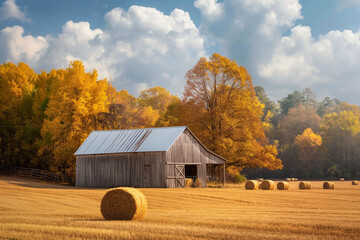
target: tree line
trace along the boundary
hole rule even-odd
[[[55,173],[67,174],[74,177],[76,167],[74,153],[91,131],[119,129],[160,127],[187,125],[208,149],[228,159],[227,170],[230,176],[235,176],[239,173],[302,177],[353,176],[359,175],[358,159],[359,155],[357,147],[359,139],[359,107],[334,99],[326,98],[318,103],[312,89],[306,89],[300,92],[296,91],[276,103],[270,100],[262,87],[254,87],[250,75],[244,67],[240,66],[234,61],[215,53],[209,58],[201,58],[195,66],[186,73],[186,84],[182,98],[170,94],[165,88],[157,87],[143,90],[138,97],[131,96],[126,90],[117,91],[107,79],[98,79],[97,70],[86,72],[82,61],[73,61],[67,68],[37,73],[24,63],[15,64],[8,62],[0,66],[0,167],[13,166],[31,167],[49,170]]]
[[[275,171],[271,172],[259,169],[247,171],[250,176],[259,175],[264,175],[264,177],[296,177],[312,179],[335,178],[344,177],[348,179],[360,176],[360,124],[359,120],[360,114],[360,110],[359,106],[350,104],[340,100],[326,97],[321,101],[317,101],[316,94],[310,88],[306,88],[301,91],[295,91],[287,96],[279,100],[277,104],[269,99],[262,87],[256,86],[255,90],[260,101],[264,104],[263,114],[263,119],[266,135],[269,141],[276,145],[284,167],[281,171]]]

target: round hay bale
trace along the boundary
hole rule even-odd
[[[295,181],[295,178],[291,178],[291,181]]]
[[[280,190],[288,190],[289,188],[289,183],[287,182],[281,181],[277,183],[277,189]]]
[[[323,189],[334,189],[335,186],[333,182],[324,182],[323,187]]]
[[[246,181],[245,185],[245,189],[250,190],[257,190],[259,186],[259,185],[258,181],[254,180],[250,180]]]
[[[304,181],[306,182],[300,182],[299,185],[299,189],[311,189],[311,184],[312,183],[308,182]]]
[[[196,179],[193,185],[194,188],[201,188],[201,179],[200,178],[196,178]]]
[[[101,204],[101,212],[103,216],[106,220],[138,220],[142,219],[145,215],[147,210],[147,202],[146,198],[143,193],[136,189],[132,188],[123,187],[121,188],[116,188],[111,190],[106,193],[102,199]]]
[[[294,181],[298,181],[298,178],[294,178]]]
[[[193,180],[192,178],[185,178],[185,187],[189,188],[192,187],[193,187],[193,183],[194,185]]]
[[[264,190],[273,190],[275,187],[275,183],[271,180],[264,180],[261,184],[261,189]]]
[[[358,181],[354,180],[352,181],[352,185],[358,185]]]
[[[287,180],[288,182],[293,180],[291,179],[293,178],[286,178],[286,182]]]
[[[340,178],[340,181],[345,181],[345,179],[344,178]]]

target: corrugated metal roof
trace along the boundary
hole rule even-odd
[[[102,154],[117,153],[140,152],[167,151],[176,140],[184,131],[186,129],[185,125],[180,127],[169,127],[159,128],[137,129],[116,130],[104,131],[93,131],[75,153],[75,155]]]

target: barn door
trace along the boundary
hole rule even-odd
[[[150,186],[151,182],[152,173],[151,169],[151,165],[144,165],[144,169],[142,170],[144,170],[143,175],[144,173],[144,187],[152,187]]]
[[[183,165],[175,165],[175,169],[176,177],[175,182],[176,180],[175,184],[175,187],[184,188],[185,186],[185,166]]]

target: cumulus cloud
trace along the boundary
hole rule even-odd
[[[188,13],[180,9],[176,9],[167,15],[153,8],[137,6],[132,6],[127,11],[121,8],[116,8],[105,14],[106,27],[102,29],[91,29],[89,22],[77,22],[69,21],[64,25],[60,34],[56,36],[37,37],[38,41],[43,40],[44,45],[40,46],[38,51],[32,50],[32,55],[28,53],[28,62],[34,61],[32,57],[38,60],[37,70],[43,69],[48,70],[53,68],[64,67],[72,60],[82,59],[88,71],[96,67],[101,78],[106,77],[119,89],[127,89],[133,94],[137,94],[141,89],[157,86],[165,87],[175,94],[181,94],[185,83],[184,74],[197,62],[200,57],[205,55],[204,40],[200,35],[199,31],[191,19]],[[0,61],[7,60],[17,62],[22,56],[17,48],[12,48],[2,54]],[[1,32],[0,39],[0,44],[10,45],[14,39],[11,35],[7,38],[5,33]]]
[[[329,96],[355,103],[360,104],[357,90],[360,86],[360,38],[360,31],[354,32],[349,30],[341,31],[331,31],[322,36],[313,36],[310,26],[295,25],[296,20],[301,19],[301,6],[297,0],[226,0],[221,3],[213,0],[196,0],[195,5],[202,13],[201,33],[219,44],[220,53],[234,59],[240,64],[246,67],[253,77],[254,84],[264,86],[270,96],[275,99],[285,97],[288,93],[308,87],[313,88],[319,97]],[[212,21],[210,12],[221,12],[221,17],[217,17],[217,21]],[[343,1],[343,6],[358,5],[359,1]]]
[[[331,31],[325,35],[316,39],[312,36],[310,27],[298,25],[292,28],[290,36],[283,37],[272,58],[268,63],[261,65],[260,70],[260,76],[272,81],[275,85],[300,89],[306,87],[310,87],[316,90],[320,95],[325,96],[333,95],[347,101],[359,103],[358,95],[358,91],[360,75],[360,31],[354,32],[349,30],[341,31]]]
[[[275,43],[280,41],[283,31],[292,26],[296,20],[302,18],[301,13],[301,5],[296,0],[227,0],[221,3],[216,0],[196,0],[194,6],[200,10],[202,17],[200,29],[203,35],[207,36],[211,40],[219,44],[221,53],[238,60],[242,63],[252,64],[255,59],[263,59],[272,55],[272,49]],[[213,13],[222,13],[216,15],[216,21],[213,21]]]
[[[0,20],[15,19],[19,20],[23,22],[29,21],[29,20],[25,15],[19,8],[16,4],[15,1],[16,0],[6,0],[0,9]]]
[[[37,66],[38,61],[42,59],[48,46],[48,42],[45,38],[41,36],[35,37],[28,35],[24,36],[24,29],[18,25],[13,27],[7,27],[0,31],[0,54],[2,62],[8,61],[17,62],[25,62],[33,66]]]

